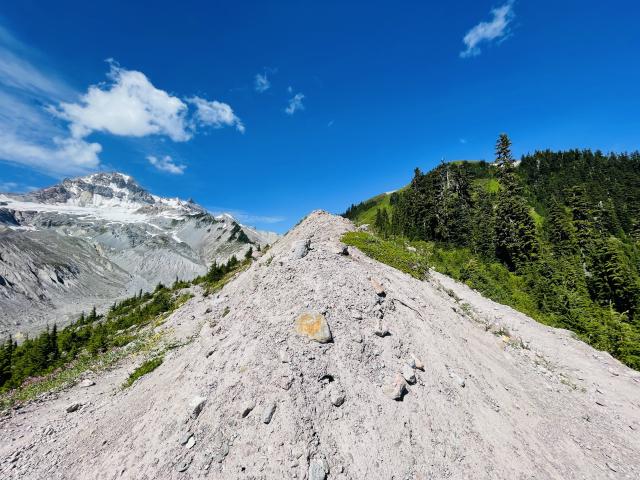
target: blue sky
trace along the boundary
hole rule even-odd
[[[209,209],[232,211],[249,224],[284,232],[313,208],[341,212],[350,204],[406,184],[416,166],[426,170],[444,159],[491,159],[496,135],[505,130],[512,138],[516,155],[540,149],[589,148],[611,151],[637,150],[640,136],[640,35],[637,28],[640,6],[636,1],[403,1],[323,1],[99,2],[22,0],[4,3],[0,11],[0,189],[21,190],[50,185],[58,179],[99,170],[118,170],[133,175],[143,186],[160,195],[192,198]]]

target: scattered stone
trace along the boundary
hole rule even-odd
[[[452,379],[460,386],[464,388],[466,384],[465,380],[463,378],[456,374],[452,372],[449,373],[449,374]]]
[[[362,320],[363,316],[362,313],[356,310],[352,310],[351,313],[351,317],[357,320]]]
[[[190,401],[189,406],[189,411],[192,418],[196,418],[202,410],[206,402],[206,398],[204,397],[196,396]]]
[[[311,339],[320,343],[328,343],[332,341],[332,335],[328,324],[324,316],[319,313],[304,313],[298,317],[295,323],[295,328],[297,333],[306,336]]]
[[[308,480],[325,480],[329,472],[329,468],[327,463],[325,459],[312,459],[309,465],[308,476]]]
[[[56,432],[55,431],[53,427],[50,425],[48,425],[43,431],[43,435],[47,436],[50,435],[51,435]]]
[[[188,458],[184,460],[177,465],[177,471],[180,472],[185,472],[189,467],[191,463],[192,458]]]
[[[251,400],[243,404],[240,411],[242,419],[248,416],[255,407],[255,401]]]
[[[604,407],[607,405],[603,402],[605,401],[600,400],[596,400],[595,403],[600,406]]]
[[[84,379],[80,384],[81,387],[83,388],[87,388],[95,385],[95,383],[93,380],[89,379]]]
[[[192,432],[188,432],[181,438],[180,443],[180,445],[186,445],[193,436],[193,434]]]
[[[382,285],[377,279],[371,277],[370,281],[373,288],[375,292],[379,297],[383,297],[387,295]]]
[[[271,421],[276,409],[276,405],[273,401],[271,403],[267,405],[263,412],[262,417],[262,422],[265,424],[269,424]]]
[[[414,384],[416,381],[415,372],[414,368],[413,368],[408,365],[403,365],[401,371],[401,373],[406,382],[410,384]]]
[[[415,247],[411,246],[407,246],[406,249],[407,251],[411,252],[415,252],[418,250]]]
[[[192,435],[191,435],[185,445],[187,449],[191,449],[196,444],[196,440],[194,436]]]
[[[385,337],[385,336],[389,335],[389,331],[385,325],[384,326],[381,319],[379,319],[377,323],[377,325],[374,331],[374,334],[380,337]]]
[[[81,403],[77,402],[73,402],[66,407],[66,411],[67,413],[71,413],[77,411],[82,405]]]
[[[606,466],[612,471],[615,472],[619,471],[618,470],[617,466],[608,462],[606,462]]]
[[[345,399],[345,395],[343,391],[341,389],[337,388],[332,388],[330,392],[330,398],[331,402],[334,406],[339,407],[344,403]]]
[[[291,255],[291,259],[300,259],[306,256],[308,253],[310,245],[310,239],[306,239],[304,240],[300,240],[293,242],[292,246]]]
[[[330,249],[331,253],[339,255],[349,255],[348,248],[347,246],[341,243],[335,243],[331,244]]]
[[[411,360],[411,366],[416,369],[423,371],[425,370],[425,366],[424,363],[413,354],[411,354],[412,359]]]
[[[280,361],[283,363],[290,363],[290,358],[287,352],[283,350],[280,350],[278,354],[279,356]]]
[[[407,384],[405,380],[402,375],[398,373],[395,377],[392,383],[383,387],[383,392],[390,398],[397,401],[402,400],[407,391]]]

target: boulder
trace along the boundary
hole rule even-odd
[[[328,343],[332,341],[332,335],[328,324],[324,316],[319,313],[302,313],[297,319],[295,323],[295,329],[298,334],[303,335],[319,343]]]

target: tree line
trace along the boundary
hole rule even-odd
[[[468,253],[461,268],[461,279],[481,290],[499,266],[513,275],[501,275],[502,288],[513,290],[514,285],[506,285],[516,279],[521,293],[531,298],[533,315],[548,324],[573,330],[583,339],[598,348],[607,351],[634,368],[640,369],[640,153],[606,155],[599,151],[575,150],[560,152],[543,151],[523,156],[517,163],[512,156],[510,139],[504,134],[497,140],[495,162],[464,162],[444,163],[426,174],[417,169],[409,187],[392,195],[390,208],[378,208],[373,227],[381,237],[397,237],[434,242],[443,248],[462,249]],[[356,205],[344,215],[356,219],[363,207]]]

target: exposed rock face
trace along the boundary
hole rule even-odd
[[[242,479],[262,478],[367,479],[588,479],[640,477],[640,375],[563,331],[544,326],[513,310],[490,301],[467,288],[433,272],[425,283],[374,261],[350,247],[350,256],[337,255],[327,246],[353,227],[349,221],[316,211],[216,295],[196,296],[166,319],[163,329],[182,346],[167,351],[162,365],[123,391],[120,387],[131,369],[132,362],[98,376],[94,388],[75,387],[0,418],[0,478],[40,479],[183,478]],[[319,343],[295,332],[294,323],[300,312],[322,312],[331,325],[333,343]],[[485,326],[498,321],[529,345],[529,349],[505,343]],[[292,242],[309,238],[312,245],[306,256],[291,262]],[[196,395],[208,398],[197,417],[193,417],[187,405]],[[382,338],[372,333],[380,314],[392,333]],[[445,288],[473,307],[474,317],[452,310],[462,310]],[[368,278],[378,278],[387,293],[382,304]],[[409,385],[399,372],[405,363],[414,369],[415,383]],[[401,402],[385,394],[387,384],[403,389]],[[73,401],[85,405],[69,415],[64,410]],[[263,420],[274,402],[278,405],[268,424]],[[340,391],[347,394],[338,408]],[[255,406],[242,418],[247,404]]]
[[[240,257],[252,246],[270,244],[277,239],[277,235],[259,231],[240,225],[229,215],[212,216],[195,203],[155,196],[143,189],[129,176],[117,173],[99,173],[85,177],[64,180],[61,184],[25,195],[0,194],[0,317],[0,339],[12,334],[38,333],[47,324],[55,322],[60,326],[77,317],[81,311],[112,304],[115,299],[132,295],[140,290],[152,290],[158,282],[169,284],[177,278],[188,280],[205,273],[211,261],[225,261],[233,255]]]

